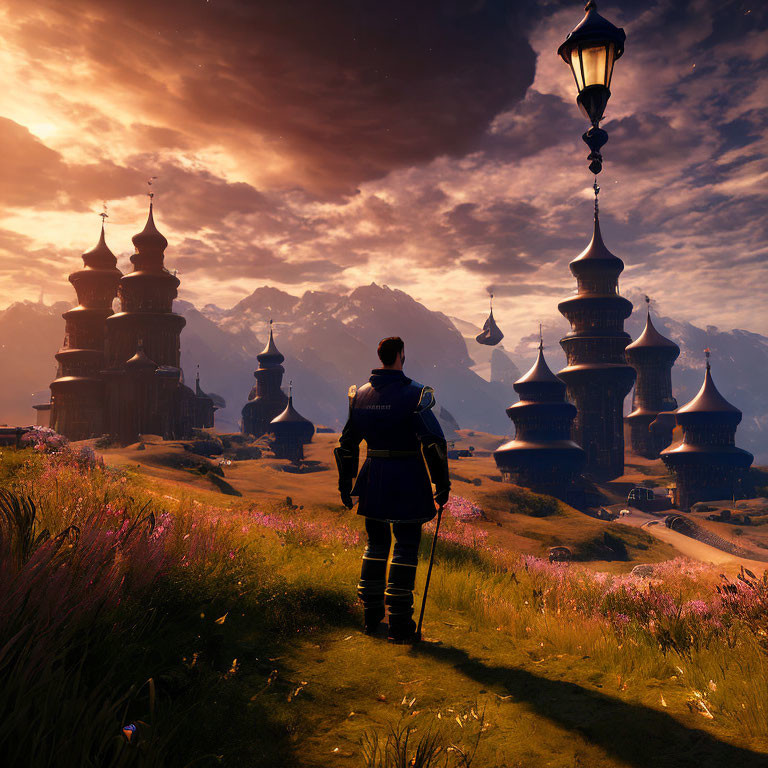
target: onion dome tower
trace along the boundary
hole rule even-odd
[[[558,308],[571,324],[571,330],[560,342],[567,358],[567,366],[557,374],[566,384],[569,399],[576,405],[577,414],[573,427],[573,438],[586,452],[585,472],[597,480],[611,480],[624,473],[623,401],[635,381],[635,370],[626,363],[625,349],[631,338],[623,329],[624,320],[631,314],[632,304],[618,294],[618,278],[624,267],[622,260],[611,253],[604,244],[600,230],[597,197],[599,189],[595,181],[595,208],[593,237],[587,248],[569,264],[571,271],[577,280],[577,294],[559,303]]]
[[[84,267],[68,276],[77,293],[78,305],[63,314],[66,323],[64,344],[56,355],[58,366],[57,378],[51,383],[52,403],[51,426],[58,432],[75,441],[103,434],[104,385],[101,376],[104,362],[105,320],[113,314],[112,305],[121,276],[116,258],[106,244],[104,228],[106,213],[102,215],[101,234],[97,245],[82,255]]]
[[[269,340],[266,347],[257,357],[259,365],[254,374],[256,382],[249,395],[249,399],[242,410],[243,433],[260,437],[269,431],[271,421],[287,407],[288,399],[281,388],[282,378],[285,371],[282,365],[285,359],[276,346],[273,335],[272,320],[270,320]]]
[[[504,335],[496,323],[493,314],[492,302],[493,300],[493,294],[490,294],[490,313],[484,324],[483,329],[476,337],[476,341],[480,344],[488,346],[494,346],[500,343],[503,339]]]
[[[652,432],[649,425],[655,421],[659,413],[674,410],[678,405],[672,394],[671,369],[680,353],[679,347],[656,330],[650,316],[650,299],[646,295],[647,315],[645,328],[637,340],[627,346],[625,350],[628,362],[635,370],[637,375],[632,404],[632,411],[625,419],[630,426],[632,450],[639,455],[651,459],[657,459],[661,451],[672,442],[672,429],[660,422]]]
[[[278,416],[271,420],[268,431],[274,434],[274,441],[272,447],[277,457],[297,462],[301,461],[304,457],[304,445],[310,443],[315,431],[314,425],[295,410],[292,398],[292,381],[289,385],[289,394],[287,406]]]
[[[130,258],[135,267],[131,273],[122,276],[118,290],[122,310],[108,319],[107,326],[107,368],[120,369],[134,353],[141,338],[147,355],[160,367],[180,369],[180,335],[186,321],[182,316],[174,313],[172,307],[180,281],[164,267],[164,252],[168,244],[166,238],[157,230],[153,216],[153,204],[151,194],[148,218],[144,229],[132,238],[136,251]]]
[[[726,400],[716,388],[711,374],[709,358],[710,352],[706,349],[706,368],[704,382],[697,395],[688,403],[675,411],[676,420],[683,430],[683,439],[680,444],[661,451],[661,459],[676,476],[675,505],[685,511],[698,501],[725,500],[740,496],[739,486],[754,458],[752,454],[735,446],[735,432],[742,418],[742,412]]]
[[[532,368],[512,385],[521,398],[507,409],[506,413],[515,424],[516,434],[513,440],[503,445],[494,452],[494,458],[504,480],[544,493],[565,499],[573,481],[584,467],[585,455],[581,447],[570,439],[571,425],[576,415],[576,407],[565,400],[566,384],[550,370],[545,360],[541,340],[537,359]]]

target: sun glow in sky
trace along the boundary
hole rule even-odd
[[[127,270],[131,236],[144,227],[147,178],[156,176],[157,223],[168,239],[167,265],[182,277],[180,296],[195,303],[229,306],[265,283],[293,292],[343,289],[374,282],[403,289],[438,311],[482,323],[491,287],[496,294],[495,313],[506,333],[516,339],[557,317],[557,302],[574,288],[567,265],[590,238],[592,194],[572,76],[554,51],[582,16],[582,5],[573,2],[509,3],[501,0],[373,4],[300,0],[208,3],[91,0],[12,2],[0,14],[0,140],[4,156],[0,185],[0,307],[20,299],[73,300],[66,278],[97,239],[102,201],[109,202],[108,243]],[[626,262],[621,292],[652,295],[661,311],[683,321],[768,333],[768,300],[753,287],[765,283],[768,101],[766,11],[735,2],[659,0],[639,5],[629,2],[600,3],[600,12],[627,31],[626,53],[616,66],[605,126],[610,135],[600,180],[603,233],[610,249]]]

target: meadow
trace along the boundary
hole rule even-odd
[[[47,439],[22,450],[3,449],[0,464],[0,762],[10,766],[411,766],[711,766],[768,764],[768,577],[747,571],[726,574],[702,564],[677,558],[655,563],[646,577],[586,564],[558,564],[503,546],[480,524],[490,513],[475,499],[456,495],[445,511],[422,643],[410,649],[362,634],[354,592],[363,540],[360,519],[332,505],[320,509],[279,500],[224,496],[148,475],[140,468],[107,466],[92,452]],[[422,545],[425,558],[432,540],[428,530]]]

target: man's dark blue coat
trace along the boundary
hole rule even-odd
[[[340,491],[348,491],[357,472],[359,447],[362,440],[366,441],[369,454],[360,471],[350,495],[359,496],[358,515],[391,522],[426,522],[434,517],[436,510],[430,480],[435,483],[438,492],[449,487],[446,443],[441,427],[431,410],[435,403],[431,389],[411,380],[400,371],[392,369],[374,369],[368,382],[351,397],[349,417],[341,435],[337,457],[340,475]]]

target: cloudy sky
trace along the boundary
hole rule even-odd
[[[0,307],[19,299],[71,300],[73,292],[65,278],[97,239],[102,201],[108,202],[108,242],[127,270],[131,235],[142,228],[146,214],[146,180],[155,175],[157,223],[170,242],[165,263],[182,278],[181,298],[228,307],[260,285],[269,284],[297,294],[309,289],[338,291],[373,281],[406,290],[432,308],[481,323],[493,286],[497,318],[510,337],[519,337],[557,316],[556,303],[574,287],[567,264],[589,242],[593,194],[572,76],[554,51],[583,14],[581,3],[552,0],[118,0],[9,0],[0,11],[0,199]],[[620,0],[599,3],[599,11],[627,32],[626,55],[616,64],[605,126],[610,135],[601,182],[601,218],[606,243],[626,264],[621,291],[633,298],[649,292],[663,313],[699,324],[768,332],[766,197],[768,193],[768,9],[759,0]]]

